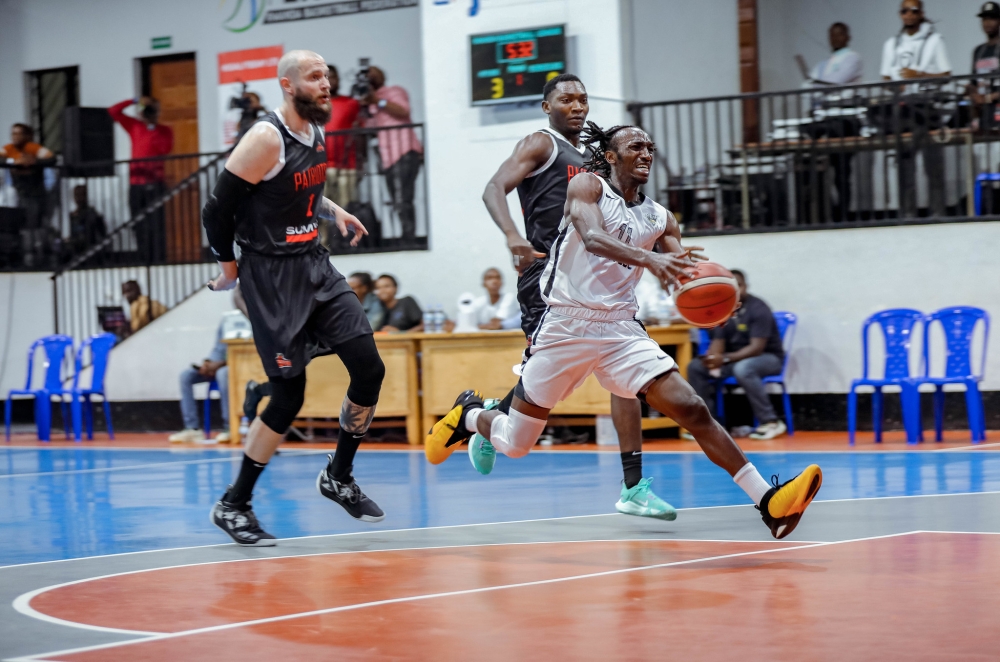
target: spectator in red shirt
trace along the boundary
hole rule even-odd
[[[129,202],[132,218],[137,217],[146,207],[162,198],[166,191],[163,157],[173,150],[173,132],[171,128],[158,123],[160,113],[159,102],[149,97],[122,101],[109,108],[108,112],[130,135],[132,146],[132,162],[130,166],[130,179]],[[163,263],[166,257],[166,235],[164,211],[162,206],[152,212],[141,222],[134,227],[139,253],[150,263]],[[138,104],[141,119],[124,114],[124,108]]]
[[[367,75],[373,91],[360,102],[368,106],[369,117],[365,126],[378,129],[377,136],[381,165],[402,229],[402,247],[414,247],[416,218],[414,204],[415,184],[423,159],[423,148],[412,128],[385,130],[384,128],[412,124],[408,94],[401,86],[385,86],[385,73],[377,67],[371,66]]]
[[[357,173],[356,150],[355,137],[347,135],[330,136],[326,135],[327,160],[326,181],[324,195],[346,210],[349,203],[356,199]],[[339,95],[339,73],[335,66],[328,65],[328,78],[331,90],[331,118],[324,128],[327,133],[350,129],[356,126],[360,108],[359,103],[351,97]]]

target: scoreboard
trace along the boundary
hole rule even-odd
[[[471,48],[472,106],[542,99],[543,86],[548,80],[566,71],[565,25],[544,27],[507,32],[476,35],[470,36]]]

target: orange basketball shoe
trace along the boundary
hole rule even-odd
[[[429,462],[436,465],[444,462],[461,443],[471,437],[473,433],[468,431],[465,426],[465,416],[471,409],[484,407],[484,401],[481,393],[474,390],[468,390],[461,393],[456,400],[452,409],[432,427],[425,440],[425,455]]]
[[[773,487],[764,495],[759,506],[763,521],[769,528],[774,538],[781,539],[790,534],[796,527],[802,515],[820,489],[822,482],[822,471],[818,465],[813,464],[808,466],[796,477],[779,485],[777,476],[772,476]]]

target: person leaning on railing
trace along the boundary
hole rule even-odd
[[[987,41],[973,49],[971,74],[995,74],[1000,72],[1000,4],[991,1],[983,4],[978,16],[981,20],[982,28],[987,37]],[[996,110],[998,101],[1000,101],[1000,79],[992,78],[969,82],[967,91],[974,106],[973,119],[974,127],[983,130],[989,130],[997,126]]]
[[[380,129],[376,135],[378,142],[381,165],[402,229],[401,241],[404,247],[410,246],[414,243],[416,228],[416,216],[414,202],[416,180],[423,161],[423,147],[412,128],[384,130],[388,127],[412,124],[410,104],[408,94],[401,86],[385,86],[385,73],[377,67],[371,66],[367,71],[372,90],[360,102],[367,107],[369,118],[366,122],[367,127]]]
[[[903,0],[899,10],[903,26],[899,32],[884,43],[880,73],[885,81],[915,80],[950,76],[951,68],[942,36],[936,31],[932,23],[925,18],[923,0]],[[917,215],[915,164],[917,148],[923,152],[924,169],[928,182],[928,194],[930,211],[933,216],[945,216],[944,156],[942,146],[926,136],[928,131],[939,127],[930,125],[933,102],[916,96],[919,91],[915,86],[908,86],[904,91],[909,96],[904,109],[908,115],[900,120],[905,124],[894,128],[899,132],[913,132],[913,147],[901,149],[897,157],[899,176],[900,206],[899,212],[901,217],[913,217]]]
[[[332,200],[339,206],[346,209],[351,202],[357,198],[357,166],[354,136],[342,135],[331,136],[326,135],[327,164],[324,196]],[[326,133],[350,129],[356,126],[360,110],[360,104],[352,97],[339,94],[339,76],[337,68],[329,64],[327,77],[330,83],[330,93],[331,117],[325,128]]]
[[[9,173],[18,198],[18,206],[25,211],[24,227],[20,228],[24,265],[30,268],[40,261],[46,249],[48,229],[45,224],[48,217],[48,200],[44,182],[43,167],[54,158],[52,152],[43,146],[33,141],[35,131],[28,124],[16,123],[11,128],[11,143],[2,146],[2,155],[6,163],[12,166]]]
[[[164,161],[156,158],[168,155],[173,149],[174,138],[172,129],[159,123],[160,112],[159,103],[154,99],[145,96],[138,99],[125,100],[109,108],[108,112],[128,133],[131,139],[131,151],[129,205],[133,219],[149,205],[162,197],[166,191]],[[163,263],[166,256],[166,233],[164,212],[162,207],[149,214],[135,229],[139,254],[150,263]],[[141,119],[124,114],[124,109],[132,105],[138,105]]]

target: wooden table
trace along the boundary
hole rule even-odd
[[[455,398],[460,391],[466,388],[477,388],[488,398],[503,398],[518,380],[511,367],[520,362],[525,345],[524,334],[518,330],[500,332],[413,334],[420,342],[423,430],[428,429],[453,407]],[[593,374],[570,397],[556,406],[551,413],[558,415],[610,415],[610,394],[600,386]],[[677,324],[669,326],[654,326],[647,329],[650,337],[660,345],[675,346],[678,368],[684,377],[692,357],[690,325]],[[676,427],[676,423],[667,418],[643,418],[643,429]]]
[[[386,368],[386,373],[375,414],[376,418],[389,417],[405,417],[408,441],[412,444],[422,443],[417,363],[417,341],[413,334],[375,335],[377,347]],[[336,354],[313,359],[306,369],[307,381],[304,404],[298,418],[322,418],[339,419],[341,408],[349,383],[349,374]],[[239,427],[246,384],[251,379],[264,383],[267,378],[252,339],[226,340],[228,347],[230,431],[235,444],[240,442]]]

